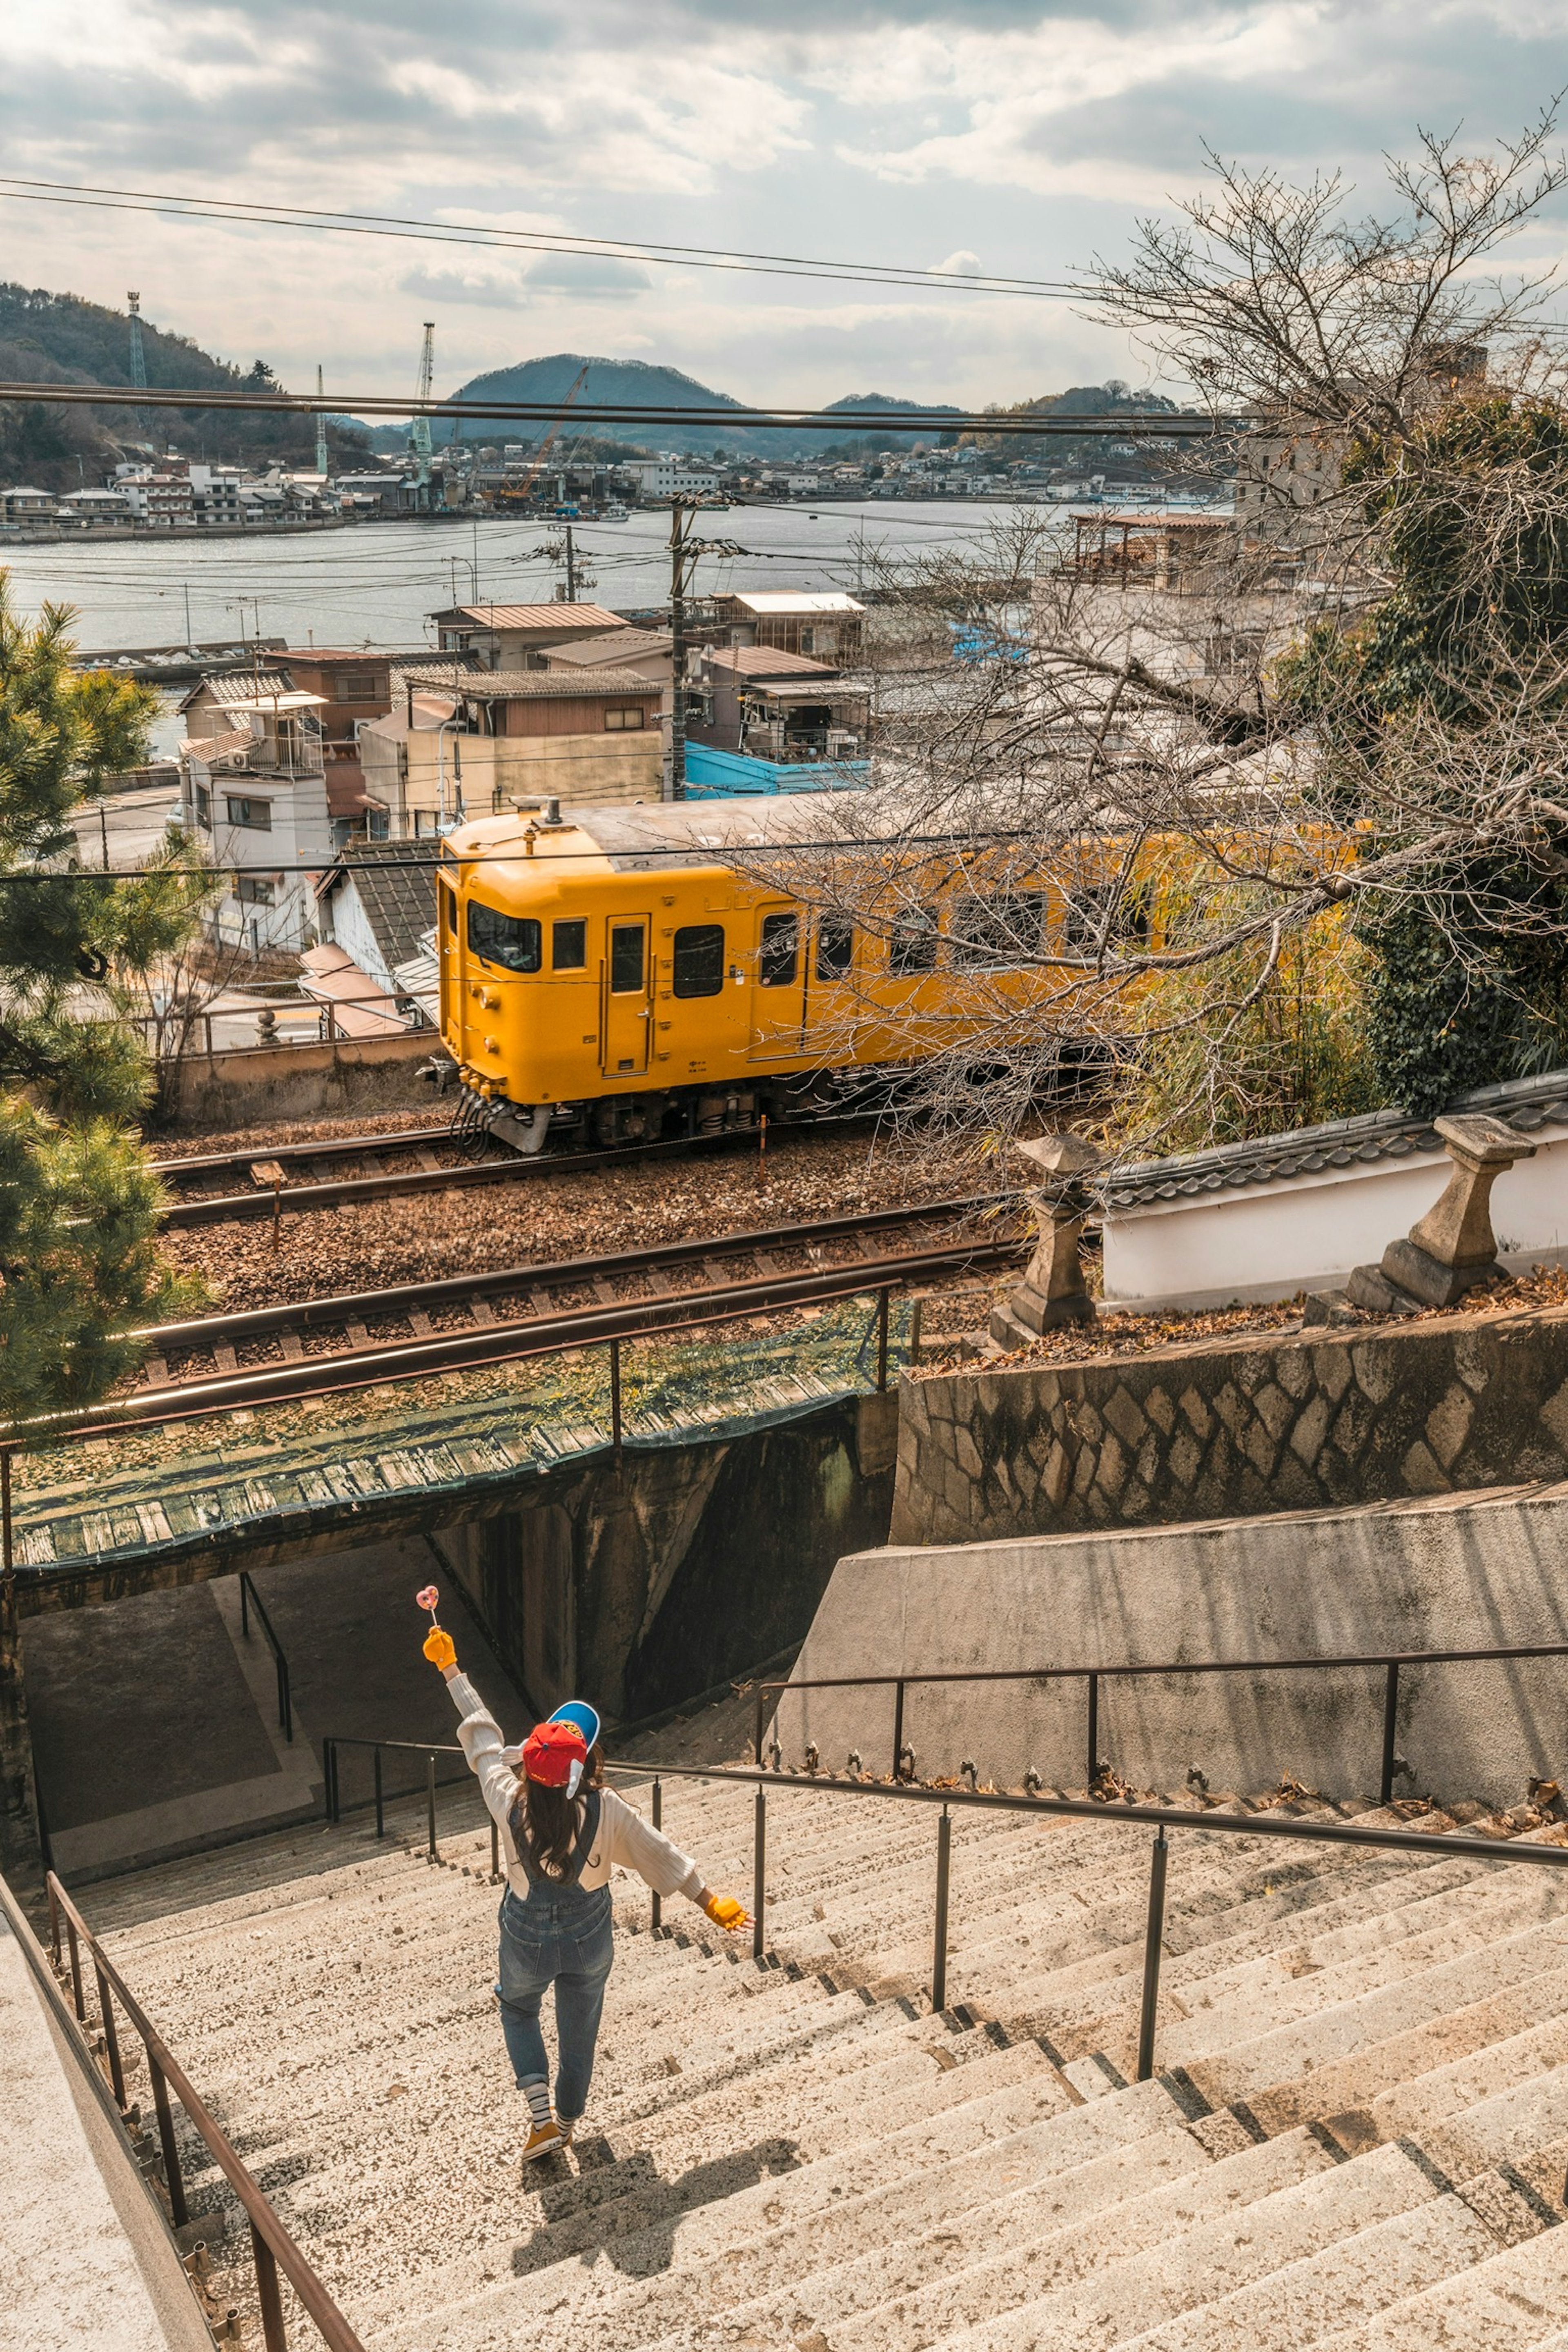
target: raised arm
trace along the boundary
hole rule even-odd
[[[458,1664],[452,1636],[437,1627],[425,1639],[424,1654],[441,1670],[458,1715],[458,1737],[470,1769],[478,1779],[487,1809],[498,1822],[504,1823],[516,1796],[517,1776],[514,1768],[504,1759],[504,1738],[498,1723]]]

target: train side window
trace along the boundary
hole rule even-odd
[[[844,918],[824,917],[819,920],[816,959],[816,975],[819,980],[829,981],[844,978],[850,971],[853,961],[854,944],[853,925]]]
[[[456,893],[449,884],[443,883],[438,887],[438,895],[442,910],[443,930],[447,938],[455,942],[457,935],[457,903]]]
[[[794,911],[766,915],[762,927],[759,983],[765,988],[794,985],[797,976],[799,946],[799,917]]]
[[[891,931],[889,948],[889,971],[896,976],[908,976],[931,971],[936,966],[938,945],[936,911],[929,908],[908,910]]]
[[[468,908],[468,947],[479,958],[516,972],[536,972],[542,966],[542,925],[537,919],[513,917],[470,898]]]
[[[960,968],[999,971],[1025,964],[1042,951],[1046,941],[1047,900],[1043,893],[1003,891],[992,898],[966,897],[956,900],[950,923],[953,962]]]
[[[677,998],[708,997],[722,992],[725,971],[724,929],[720,923],[679,927],[674,933],[673,992]]]
[[[582,970],[586,966],[586,921],[583,919],[556,920],[552,926],[552,967],[553,971]]]
[[[612,925],[610,938],[610,990],[613,994],[640,992],[644,985],[645,928],[641,922]]]

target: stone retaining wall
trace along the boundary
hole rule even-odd
[[[1083,1363],[963,1370],[901,1383],[899,1457],[890,1539],[896,1545],[948,1544],[1067,1531],[1231,1517],[1470,1490],[1568,1475],[1568,1308],[1510,1316],[1456,1316],[1371,1330],[1245,1339]]]

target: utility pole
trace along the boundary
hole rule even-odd
[[[574,536],[572,528],[569,522],[565,529],[566,603],[575,604],[577,583]]]
[[[686,771],[686,687],[687,625],[686,604],[697,560],[703,554],[738,555],[744,551],[733,541],[700,540],[690,536],[689,522],[697,509],[672,500],[669,544],[671,559],[670,614],[671,644],[671,729],[670,799],[679,801],[685,798]]]

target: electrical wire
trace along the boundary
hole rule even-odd
[[[808,257],[756,253],[623,238],[586,237],[567,233],[465,226],[405,216],[371,215],[340,210],[35,180],[0,175],[0,199],[156,215],[160,216],[477,247],[482,249],[642,261],[652,264],[948,292],[954,290],[1054,300],[1091,299],[1100,289],[1096,280],[1026,278],[984,272],[957,272],[906,265],[832,261]]]

